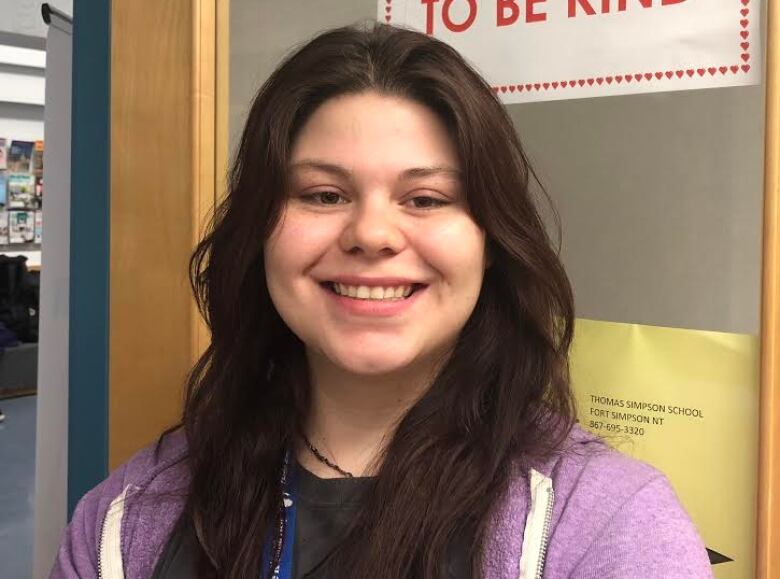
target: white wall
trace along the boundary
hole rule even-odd
[[[23,140],[39,140],[44,138],[43,107],[45,100],[45,51],[0,44],[0,137]]]
[[[44,108],[40,106],[0,102],[0,138],[6,138],[31,141],[44,139]]]
[[[47,28],[41,17],[41,7],[45,0],[0,0],[0,31],[42,38],[46,38]],[[69,15],[73,15],[73,0],[47,0],[50,5]]]

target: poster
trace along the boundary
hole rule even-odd
[[[453,46],[486,78],[504,103],[514,103],[757,84],[761,79],[760,0],[377,0],[378,19],[391,24],[409,27],[431,34]]]
[[[581,320],[577,321],[571,360],[572,378],[581,426],[604,437],[609,443],[623,452],[654,465],[668,476],[682,502],[694,520],[709,551],[716,579],[743,579],[754,576],[758,461],[759,341],[755,336]]]

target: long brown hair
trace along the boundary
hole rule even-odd
[[[432,109],[446,125],[459,153],[471,213],[487,235],[490,260],[478,301],[450,357],[425,394],[400,421],[349,534],[329,560],[333,576],[383,579],[438,578],[453,538],[467,534],[472,576],[481,577],[482,558],[491,518],[518,465],[548,456],[559,447],[575,418],[568,377],[568,352],[573,330],[573,303],[570,285],[529,191],[531,170],[506,111],[483,79],[449,46],[423,34],[379,24],[345,28],[324,32],[288,57],[262,86],[252,104],[231,173],[228,195],[216,211],[210,229],[193,254],[190,265],[193,291],[212,334],[211,343],[190,374],[183,417],[192,476],[186,514],[195,526],[201,549],[200,576],[239,578],[269,574],[261,565],[262,550],[280,514],[279,474],[285,450],[293,445],[310,398],[304,346],[279,317],[266,286],[262,248],[284,209],[287,170],[292,144],[301,126],[320,104],[338,95],[370,91],[411,99]]]

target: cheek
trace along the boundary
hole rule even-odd
[[[426,259],[444,278],[445,283],[452,286],[451,290],[469,295],[468,299],[475,299],[480,290],[485,266],[485,233],[469,218],[464,218],[443,227],[432,227],[418,240]]]
[[[307,219],[290,210],[271,235],[265,247],[265,257],[266,273],[269,285],[290,283],[294,281],[293,276],[300,275],[313,265],[317,260],[334,242],[334,228],[324,219]]]

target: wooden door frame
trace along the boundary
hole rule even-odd
[[[760,579],[780,578],[780,201],[780,9],[777,2],[769,0],[767,12],[765,161],[762,304],[760,422],[758,513],[756,577]]]
[[[189,256],[203,232],[225,179],[227,155],[229,0],[193,0],[182,2],[160,2],[156,0],[112,0],[111,33],[110,254],[108,429],[108,467],[113,469],[180,420],[184,379],[209,340],[192,298],[187,276]]]

